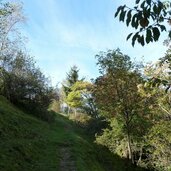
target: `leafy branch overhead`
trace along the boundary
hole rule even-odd
[[[118,7],[114,17],[119,17],[119,21],[123,22],[128,26],[130,26],[136,30],[139,30],[134,33],[130,33],[127,37],[127,40],[131,38],[132,40],[132,46],[134,46],[135,42],[139,43],[143,46],[151,42],[157,42],[161,34],[161,32],[167,32],[166,24],[166,20],[170,26],[171,22],[171,2],[167,1],[162,2],[158,0],[137,0],[135,1],[135,5],[132,9],[126,5],[122,5]],[[170,31],[169,29],[168,34],[169,40],[171,37],[171,29]]]

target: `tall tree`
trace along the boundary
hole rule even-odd
[[[79,79],[79,70],[77,66],[75,65],[73,66],[72,66],[70,70],[66,75],[67,75],[65,80],[63,84],[62,85],[62,93],[63,91],[62,96],[63,94],[62,101],[66,103],[67,103],[68,107],[68,114],[70,110],[70,108],[71,107],[67,102],[67,100],[69,93],[71,97],[71,94],[70,94],[72,91],[72,86],[78,81],[83,81],[84,79],[85,78]]]
[[[85,113],[88,114],[93,117],[96,118],[98,117],[98,111],[96,106],[95,103],[92,93],[93,93],[93,86],[90,82],[86,81],[78,81],[71,87],[71,91],[68,95],[66,100],[68,105],[76,109],[75,110],[76,112],[77,108],[78,108]]]
[[[0,48],[1,58],[3,53],[5,55],[10,52],[17,49],[16,47],[19,42],[21,47],[22,45],[22,37],[21,37],[17,27],[20,24],[25,21],[25,18],[23,14],[23,8],[21,3],[16,2],[12,2],[2,3],[1,1],[0,6],[1,15],[0,20]]]
[[[38,67],[36,67],[35,62],[32,57],[28,56],[24,52],[20,51],[16,53],[16,57],[10,58],[9,62],[6,61],[5,64],[1,70],[0,74],[1,76],[1,81],[0,94],[4,96],[10,100],[12,102],[16,104],[21,104],[27,108],[32,109],[32,110],[36,109],[46,109],[50,103],[52,99],[54,99],[56,95],[54,90],[50,85],[49,79],[42,73]]]
[[[68,92],[71,92],[71,88],[78,80],[79,82],[79,70],[77,66],[75,65],[73,66],[72,66],[70,70],[66,75],[67,75],[66,78],[65,83],[63,85],[63,89],[66,96],[70,93]]]
[[[115,141],[118,142],[126,142],[127,144],[126,152],[130,160],[134,163],[134,159],[135,159],[133,147],[136,142],[140,144],[148,128],[147,123],[144,121],[147,116],[147,110],[144,109],[148,106],[138,92],[138,85],[143,82],[143,80],[137,70],[134,69],[134,64],[130,60],[130,58],[126,55],[124,55],[118,50],[115,51],[109,51],[96,56],[98,60],[98,64],[100,67],[100,71],[102,74],[102,76],[98,77],[95,82],[95,91],[94,89],[96,103],[101,111],[102,115],[104,115],[112,124],[113,129],[120,129],[114,131],[120,132],[116,138],[121,137]],[[119,124],[119,127],[115,125]]]
[[[8,65],[15,57],[17,53],[21,48],[23,44],[21,40],[22,39],[18,30],[18,25],[22,23],[24,20],[25,19],[23,13],[21,4],[16,2],[0,2],[0,73],[2,77],[0,79],[1,80],[0,82],[2,83],[4,79],[5,74],[7,79],[8,75],[6,72],[6,67],[7,69]]]
[[[146,96],[149,100],[149,98],[153,98],[153,103],[151,107],[151,109],[154,113],[151,118],[151,123],[152,121],[153,125],[148,134],[146,138],[147,138],[148,146],[148,151],[150,152],[148,155],[150,159],[147,163],[153,167],[154,168],[160,170],[169,170],[171,167],[171,145],[170,147],[171,139],[170,140],[171,134],[170,130],[171,126],[171,98],[170,100],[171,94],[169,90],[170,88],[170,62],[168,61],[170,57],[166,55],[165,58],[162,58],[162,63],[157,62],[156,64],[152,64],[147,66],[145,70],[145,74],[146,78],[150,78],[149,79],[141,90],[143,90],[143,96]],[[151,79],[156,80],[153,82],[151,82]]]

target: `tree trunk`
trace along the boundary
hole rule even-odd
[[[70,107],[68,105],[68,116],[70,113]]]
[[[127,144],[128,142],[128,147],[129,159],[131,160],[132,164],[134,164],[134,160],[132,151],[131,140],[129,130],[127,132],[127,142],[128,140]]]
[[[140,154],[137,164],[141,163],[143,151],[143,147],[141,147],[140,150]]]
[[[130,123],[132,116],[130,119],[129,111],[128,113],[126,109],[125,112],[125,121],[127,132],[127,141],[128,149],[129,161],[130,159],[133,165],[134,163],[134,159],[133,155],[131,142],[130,131]]]
[[[75,118],[77,114],[77,109],[76,108],[74,109],[75,113]]]

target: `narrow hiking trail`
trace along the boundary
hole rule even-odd
[[[12,104],[6,99],[2,96],[0,96],[0,127],[1,137],[2,141],[0,141],[0,171],[120,171],[129,170],[134,171],[138,169],[134,169],[131,165],[125,169],[125,161],[110,153],[110,152],[94,143],[88,133],[75,122],[69,119],[67,115],[57,114],[56,115],[54,122],[50,123],[45,122],[26,113],[22,111]]]
[[[61,159],[60,162],[60,171],[76,171],[75,162],[72,157],[71,153],[70,148],[69,146],[64,146],[66,147],[61,147],[60,152]]]
[[[72,145],[68,142],[63,142],[62,146],[61,144],[60,153],[60,171],[76,171],[75,161],[72,156],[71,149],[70,145],[71,146]],[[72,129],[70,125],[65,125],[64,129],[67,134],[71,133],[71,131]]]

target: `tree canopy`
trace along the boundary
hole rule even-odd
[[[35,60],[27,53],[24,44],[23,38],[19,31],[18,26],[22,24],[25,19],[23,12],[22,4],[17,2],[0,2],[0,95],[4,96],[13,103],[29,110],[33,110],[31,111],[36,113],[34,114],[44,119],[48,120],[48,115],[45,114],[49,105],[53,99],[57,98],[57,93],[50,83],[50,79],[44,75],[40,69],[36,64]],[[44,112],[43,114],[42,109]]]

